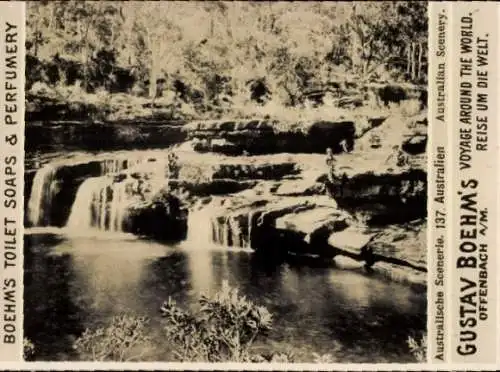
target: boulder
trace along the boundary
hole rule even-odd
[[[338,249],[343,253],[350,256],[359,257],[362,248],[366,246],[373,238],[375,235],[375,233],[368,233],[362,229],[356,226],[351,226],[347,228],[340,231],[333,232],[328,238],[328,243],[332,246]]]
[[[332,233],[328,239],[328,243],[339,250],[339,254],[358,260],[366,262],[370,266],[374,264],[378,267],[378,262],[383,262],[402,267],[408,267],[418,271],[426,272],[426,221],[416,221],[412,223],[397,225],[388,225],[383,227],[373,228],[358,226],[351,226],[341,231]]]
[[[317,207],[313,209],[300,211],[276,219],[275,226],[278,229],[296,233],[308,244],[324,244],[328,236],[334,231],[340,231],[344,229],[348,226],[347,220],[348,218],[347,214],[335,208],[329,207]]]
[[[426,271],[427,261],[427,246],[426,244],[427,224],[425,220],[417,220],[410,223],[393,225],[377,228],[369,228],[370,232],[376,234],[369,245],[373,250],[375,261],[383,261],[397,265],[410,267],[420,271]]]

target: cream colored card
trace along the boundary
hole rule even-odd
[[[498,368],[498,186],[498,4],[483,2],[331,2],[31,1],[0,4],[0,216],[2,236],[0,314],[0,365],[2,369],[44,369],[367,370],[453,370]]]

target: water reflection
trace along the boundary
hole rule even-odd
[[[49,235],[42,238],[35,236],[25,237],[24,269],[24,328],[25,336],[36,343],[37,360],[64,360],[73,357],[72,342],[84,330],[83,323],[86,317],[86,312],[84,308],[80,307],[75,297],[72,278],[74,274],[72,267],[72,256],[68,254],[55,257],[50,255],[50,247],[59,243],[62,239],[53,235]]]
[[[287,262],[271,260],[244,250],[204,249],[182,245],[171,247],[153,242],[129,238],[113,239],[65,238],[53,235],[31,235],[26,238],[26,304],[26,334],[43,350],[39,358],[58,359],[73,358],[68,343],[86,327],[108,320],[112,316],[124,311],[149,316],[152,320],[151,331],[158,346],[156,360],[167,358],[161,327],[160,305],[169,297],[184,305],[191,305],[196,302],[200,293],[213,292],[226,280],[248,298],[268,307],[274,316],[274,331],[259,345],[264,348],[283,348],[291,346],[301,350],[297,355],[310,358],[312,352],[338,352],[342,362],[379,361],[409,361],[405,340],[412,331],[425,329],[425,298],[412,292],[406,287],[349,271],[325,266],[301,265],[297,262]]]

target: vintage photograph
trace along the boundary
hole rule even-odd
[[[26,13],[26,81],[24,287],[24,358],[29,361],[55,361],[307,363],[425,363],[427,356],[427,109],[428,29],[427,2],[413,1],[326,2],[126,1],[29,1]]]

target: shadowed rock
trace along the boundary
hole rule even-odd
[[[123,230],[140,236],[150,237],[157,240],[168,241],[180,241],[186,238],[187,232],[187,211],[181,208],[181,201],[171,195],[165,200],[140,203],[135,204],[129,207],[127,211],[127,217],[123,225]]]
[[[412,136],[402,144],[402,149],[408,153],[414,155],[424,153],[426,149],[427,143],[428,138],[427,135],[421,134],[417,134]]]
[[[264,120],[233,120],[229,121],[219,120],[192,122],[183,127],[187,134],[187,139],[196,141],[196,145],[194,147],[196,151],[203,152],[213,151],[230,155],[239,155],[245,152],[253,155],[285,152],[292,153],[323,153],[329,146],[336,152],[341,151],[340,142],[344,140],[353,141],[356,126],[353,121],[344,119],[326,121],[296,122],[292,123],[266,119]]]

